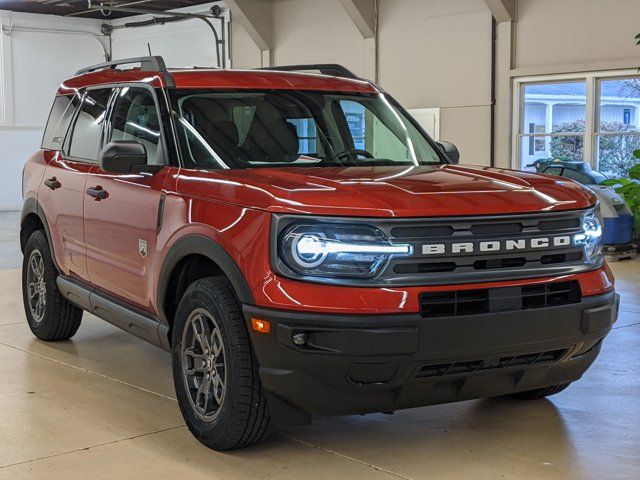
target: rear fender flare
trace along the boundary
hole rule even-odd
[[[22,210],[20,222],[20,231],[22,232],[26,218],[31,214],[35,214],[40,220],[44,228],[45,233],[49,246],[52,258],[56,268],[60,273],[60,269],[57,263],[55,254],[53,250],[53,245],[47,219],[41,206],[35,198],[26,199]],[[28,239],[23,239],[21,234],[20,236],[20,243],[21,249],[24,253],[24,247]]]

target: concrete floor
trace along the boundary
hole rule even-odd
[[[169,355],[87,314],[79,331],[71,342],[41,343],[30,334],[22,311],[18,269],[0,271],[0,479],[102,478],[277,479],[498,479],[640,479],[640,261],[613,263],[623,300],[620,319],[605,343],[601,356],[580,382],[550,400],[523,402],[507,400],[482,400],[403,411],[391,416],[381,414],[316,420],[311,426],[286,429],[261,446],[230,453],[216,453],[202,446],[187,432],[174,399]]]

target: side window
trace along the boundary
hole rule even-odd
[[[62,148],[65,136],[79,102],[80,97],[77,95],[62,95],[55,98],[46,126],[42,142],[42,148],[56,150]]]
[[[142,143],[146,149],[148,157],[148,163],[152,165],[165,164],[159,146],[161,136],[159,118],[153,95],[148,89],[140,87],[125,87],[120,90],[115,102],[110,140],[135,141]]]
[[[102,145],[102,139],[104,123],[108,101],[112,90],[109,88],[91,90],[87,91],[77,116],[71,137],[69,148],[69,156],[74,157],[96,162],[98,153]]]

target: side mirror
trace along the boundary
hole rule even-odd
[[[450,142],[442,141],[437,142],[437,143],[445,154],[452,162],[454,164],[458,164],[460,156],[459,152],[456,146]]]
[[[109,173],[119,173],[123,174],[132,173],[138,173],[144,170],[147,165],[147,154],[145,146],[142,143],[134,141],[112,141],[104,146],[99,155],[99,162],[102,170]]]

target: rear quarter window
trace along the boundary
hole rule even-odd
[[[54,150],[61,149],[72,118],[80,99],[75,95],[62,95],[55,98],[46,126],[41,145],[43,149],[50,149]]]

